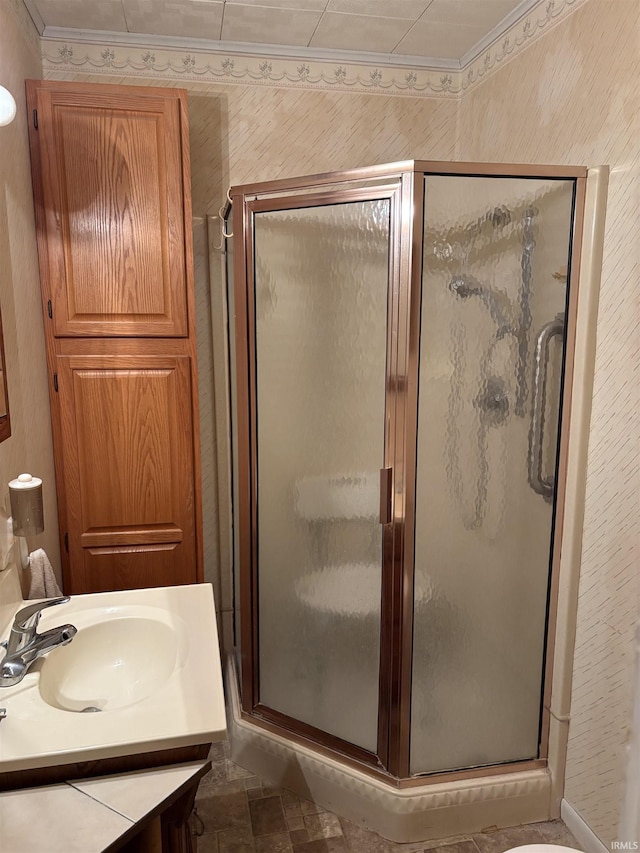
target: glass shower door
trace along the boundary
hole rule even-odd
[[[373,754],[377,752],[380,666],[380,627],[383,526],[380,522],[380,470],[385,464],[386,443],[385,424],[389,284],[393,201],[391,191],[375,192],[343,193],[340,203],[327,203],[327,197],[300,196],[250,202],[251,235],[248,303],[254,350],[252,364],[255,400],[254,448],[257,614],[258,709],[270,719],[292,722],[303,732],[325,733]]]
[[[564,180],[427,175],[425,183],[415,525],[415,584],[410,751],[410,771],[417,774],[517,761],[538,757],[550,563],[553,534],[553,506],[564,346],[565,312],[574,198],[574,181]]]
[[[399,778],[495,765],[541,766],[546,757],[549,705],[547,637],[552,635],[560,540],[555,534],[557,480],[563,496],[568,444],[559,434],[565,372],[571,382],[577,274],[571,272],[572,240],[579,241],[586,180],[584,169],[414,161],[232,188],[234,291],[228,303],[235,318],[234,344],[231,348],[236,619],[243,711],[258,724],[309,740],[368,765],[371,773]]]

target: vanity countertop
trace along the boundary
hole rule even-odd
[[[6,717],[0,724],[0,774],[180,748],[215,741],[225,737],[226,721],[213,595],[210,583],[73,596],[69,602],[44,610],[40,623],[42,631],[68,622],[79,629],[71,644],[56,649],[35,664],[19,684],[1,690],[0,705],[6,709]],[[103,713],[77,713],[83,710],[97,710]]]
[[[143,771],[79,780],[48,786],[12,791],[0,794],[0,848],[5,853],[101,853],[134,831],[134,826],[153,813],[158,813],[206,772],[210,762],[200,761]]]

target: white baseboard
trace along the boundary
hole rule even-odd
[[[609,850],[595,834],[581,816],[564,798],[561,802],[561,817],[569,830],[573,835],[585,853],[610,853]]]

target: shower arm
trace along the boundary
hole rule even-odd
[[[516,303],[507,297],[503,297],[502,305],[499,292],[480,283],[474,276],[467,274],[454,275],[449,284],[449,288],[463,299],[473,296],[480,298],[498,326],[498,339],[507,334],[513,335],[517,341],[518,353],[516,372],[516,398],[514,408],[515,414],[523,417],[526,413],[528,363],[529,359],[528,342],[532,319],[531,308],[532,256],[536,245],[535,240],[534,219],[538,212],[537,208],[530,205],[524,211],[521,223],[522,229],[521,282],[518,300],[519,317],[515,323],[509,320]],[[488,213],[482,221],[491,221]],[[510,212],[508,208],[504,208],[505,214]]]

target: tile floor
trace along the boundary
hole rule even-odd
[[[212,770],[202,779],[196,799],[197,816],[193,820],[193,828],[199,835],[197,853],[424,853],[501,853],[515,846],[536,843],[554,843],[576,848],[577,844],[562,822],[555,821],[440,840],[403,844],[391,842],[284,789],[272,789],[263,785],[261,780],[229,760],[229,748],[227,742],[213,745],[211,754]]]

